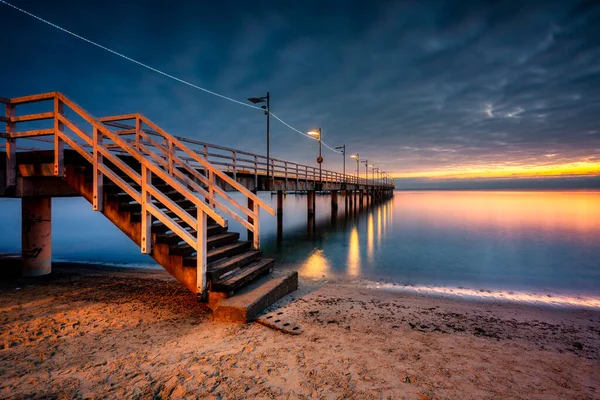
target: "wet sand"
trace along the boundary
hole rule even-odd
[[[0,283],[0,398],[219,398],[436,399],[600,399],[600,311],[585,309],[556,309],[517,304],[499,304],[447,299],[367,289],[359,285],[302,281],[300,290],[277,306],[284,316],[298,322],[304,331],[300,336],[289,335],[258,324],[234,324],[211,321],[210,313],[197,303],[194,296],[161,270],[135,270],[73,264],[57,264],[51,277],[32,280],[5,278]]]

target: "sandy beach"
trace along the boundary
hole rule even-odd
[[[516,304],[481,303],[374,290],[351,284],[302,281],[300,290],[277,306],[282,315],[295,321],[304,329],[301,335],[289,335],[256,323],[243,325],[211,321],[210,314],[178,283],[161,270],[134,270],[74,264],[57,264],[51,277],[36,280],[4,279],[0,285],[0,398],[136,398],[293,399],[314,398],[337,399],[600,399],[600,312],[588,309],[555,309]]]

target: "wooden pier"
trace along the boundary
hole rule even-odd
[[[279,229],[283,221],[283,192],[293,191],[306,193],[308,222],[314,219],[316,193],[331,195],[331,209],[337,210],[339,197],[343,197],[347,208],[366,206],[393,196],[394,182],[387,177],[369,180],[325,170],[284,160],[274,159],[238,150],[171,135],[140,114],[95,118],[60,92],[8,99],[0,98],[7,112],[0,119],[7,127],[0,135],[5,140],[5,151],[0,153],[0,197],[22,198],[22,276],[39,276],[51,273],[51,197],[82,196],[90,202],[94,210],[102,213],[140,247],[140,251],[151,256],[172,275],[213,309],[215,317],[224,320],[251,320],[265,307],[297,288],[297,272],[277,278],[270,276],[275,261],[261,255],[259,217],[261,209],[276,217]],[[240,241],[240,232],[228,232],[228,221],[231,217],[247,229],[247,241]],[[276,210],[259,198],[257,191],[276,191]],[[47,108],[42,112],[16,114],[30,104]],[[238,192],[245,199],[241,202],[231,197],[230,192]],[[18,130],[20,124],[34,125],[36,129]]]

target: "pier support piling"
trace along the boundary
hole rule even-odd
[[[307,212],[309,216],[314,215],[315,213],[315,192],[314,190],[311,190],[307,191]]]
[[[338,192],[334,190],[332,190],[331,193],[331,206],[332,210],[337,210],[338,208]]]
[[[283,215],[283,192],[282,190],[278,190],[277,193],[277,215]]]
[[[51,272],[52,249],[51,232],[51,197],[22,197],[22,276],[27,277],[31,277],[47,275]]]

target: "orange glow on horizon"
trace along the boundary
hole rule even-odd
[[[410,172],[393,174],[393,178],[414,178],[437,179],[467,179],[490,178],[539,178],[558,177],[581,176],[600,176],[600,162],[581,161],[577,162],[561,164],[547,165],[515,166],[508,165],[492,166],[487,168],[466,166],[461,168],[456,168],[444,170],[437,170],[418,172]]]

